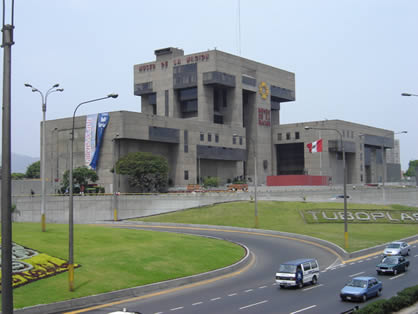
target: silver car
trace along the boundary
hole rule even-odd
[[[384,249],[383,254],[387,256],[392,255],[402,255],[404,256],[409,255],[410,251],[410,247],[408,243],[398,241],[400,242],[393,242],[391,243]]]

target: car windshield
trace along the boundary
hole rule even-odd
[[[395,257],[387,257],[383,259],[382,262],[382,263],[389,264],[397,264],[397,258]]]
[[[290,265],[282,264],[281,266],[280,264],[279,272],[284,273],[295,273],[296,271],[296,266],[294,265]]]
[[[400,244],[396,243],[392,243],[388,245],[387,248],[399,248],[400,246]]]
[[[349,286],[362,288],[366,288],[367,286],[367,281],[364,280],[354,279],[347,285]]]

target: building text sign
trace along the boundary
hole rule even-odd
[[[347,211],[347,221],[353,223],[386,223],[409,224],[418,224],[418,210],[398,210],[376,209],[351,209]],[[338,209],[326,209],[322,210],[302,210],[301,214],[307,223],[342,223],[345,221],[344,210]]]

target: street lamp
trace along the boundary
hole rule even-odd
[[[340,138],[341,148],[342,148],[343,162],[343,183],[344,205],[344,237],[345,249],[348,249],[348,236],[347,215],[347,197],[346,188],[347,180],[346,169],[345,150],[341,132],[337,129],[333,128],[319,128],[315,127],[305,126],[305,130],[317,129],[318,130],[329,130],[337,132]]]
[[[109,98],[117,98],[119,94],[110,94],[105,97],[103,97],[87,101],[81,103],[75,108],[72,119],[72,125],[70,142],[70,158],[69,181],[69,258],[68,262],[69,276],[69,290],[72,291],[74,290],[74,272],[73,249],[73,151],[74,133],[75,115],[77,110],[81,105],[102,100]]]
[[[402,93],[401,96],[418,96],[417,94],[406,93]]]
[[[45,208],[46,202],[45,203],[46,193],[45,172],[46,164],[45,166],[46,161],[45,154],[46,141],[45,136],[45,125],[46,111],[47,101],[48,95],[54,92],[61,92],[65,90],[62,88],[58,88],[60,84],[54,84],[45,94],[45,98],[43,93],[39,90],[31,85],[32,84],[25,83],[24,86],[30,88],[31,88],[32,92],[37,92],[41,95],[42,103],[43,120],[42,127],[42,137],[41,160],[41,180],[42,184],[41,201],[41,221],[42,231],[45,232],[46,228]]]

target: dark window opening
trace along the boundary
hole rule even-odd
[[[280,141],[282,140],[282,133],[278,133],[277,136],[277,140]]]
[[[211,142],[212,138],[212,134],[210,133],[208,133],[208,142]]]
[[[197,86],[192,88],[180,89],[177,93],[178,100],[180,104],[180,110],[183,118],[196,117],[198,112],[197,90]]]
[[[186,171],[184,171],[184,180],[189,180],[189,173],[186,169]]]
[[[290,140],[291,138],[291,134],[292,133],[288,132],[286,134],[286,140]]]
[[[215,134],[215,142],[218,143],[219,141],[219,135],[217,134]]]
[[[295,139],[300,139],[300,133],[299,132],[295,132]]]
[[[243,143],[243,139],[241,135],[239,138],[239,144],[242,145]]]
[[[204,133],[200,133],[200,141],[204,141]]]
[[[233,139],[233,144],[236,144],[236,137],[234,135],[232,139]]]
[[[184,153],[188,153],[188,146],[186,143],[184,146]]]
[[[304,166],[305,162],[304,157],[304,143],[292,143],[290,144],[280,144],[276,145],[276,153],[277,157],[276,161],[277,165],[277,175],[304,175]]]

